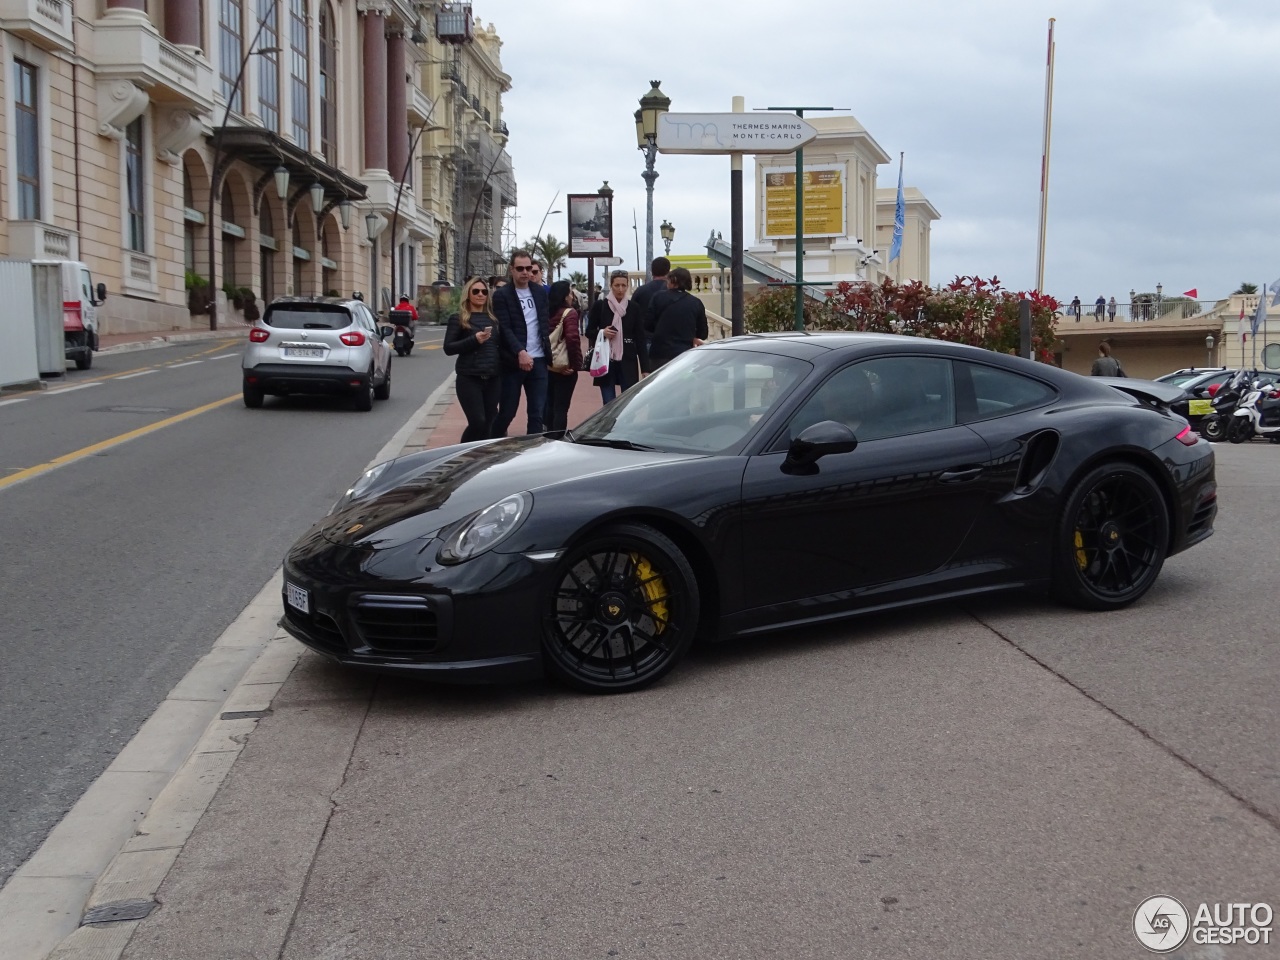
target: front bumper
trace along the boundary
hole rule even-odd
[[[295,638],[322,655],[343,665],[426,677],[447,682],[468,683],[523,680],[542,676],[540,636],[546,569],[522,556],[489,553],[451,568],[434,562],[439,541],[417,542],[382,550],[334,545],[313,532],[291,550],[285,562],[280,625]],[[289,585],[306,592],[308,613],[289,604]]]
[[[368,390],[370,377],[367,370],[358,371],[346,366],[335,365],[271,364],[261,364],[243,370],[244,383],[258,387],[268,394],[281,394],[296,393],[333,395]]]

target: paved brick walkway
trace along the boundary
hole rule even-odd
[[[450,388],[440,399],[433,410],[429,411],[414,431],[404,448],[406,453],[458,443],[466,426],[466,419]],[[570,429],[601,407],[600,389],[592,385],[592,378],[586,373],[580,373],[578,383],[574,390],[568,417]],[[508,432],[509,436],[520,435],[527,421],[524,398],[522,394],[520,406]]]

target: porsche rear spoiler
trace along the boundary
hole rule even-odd
[[[1160,382],[1128,378],[1092,378],[1137,399],[1141,402],[1167,412],[1169,403],[1186,397],[1185,391],[1180,387],[1176,387]]]

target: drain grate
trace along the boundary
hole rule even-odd
[[[109,902],[92,908],[85,913],[81,921],[81,926],[95,924],[137,920],[147,917],[158,904],[153,900],[134,899]]]
[[[250,718],[256,719],[265,717],[271,714],[272,710],[270,708],[261,710],[233,711],[224,712],[220,715],[220,719],[225,720],[247,719]]]

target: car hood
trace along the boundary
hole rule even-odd
[[[532,438],[510,438],[458,449],[456,453],[423,463],[422,467],[396,473],[393,482],[341,507],[323,521],[320,533],[332,543],[380,549],[430,536],[508,496],[524,491],[533,492],[536,504],[538,490],[563,483],[591,483],[617,471],[641,469],[677,460],[701,459],[704,455],[615,449],[536,437]]]

